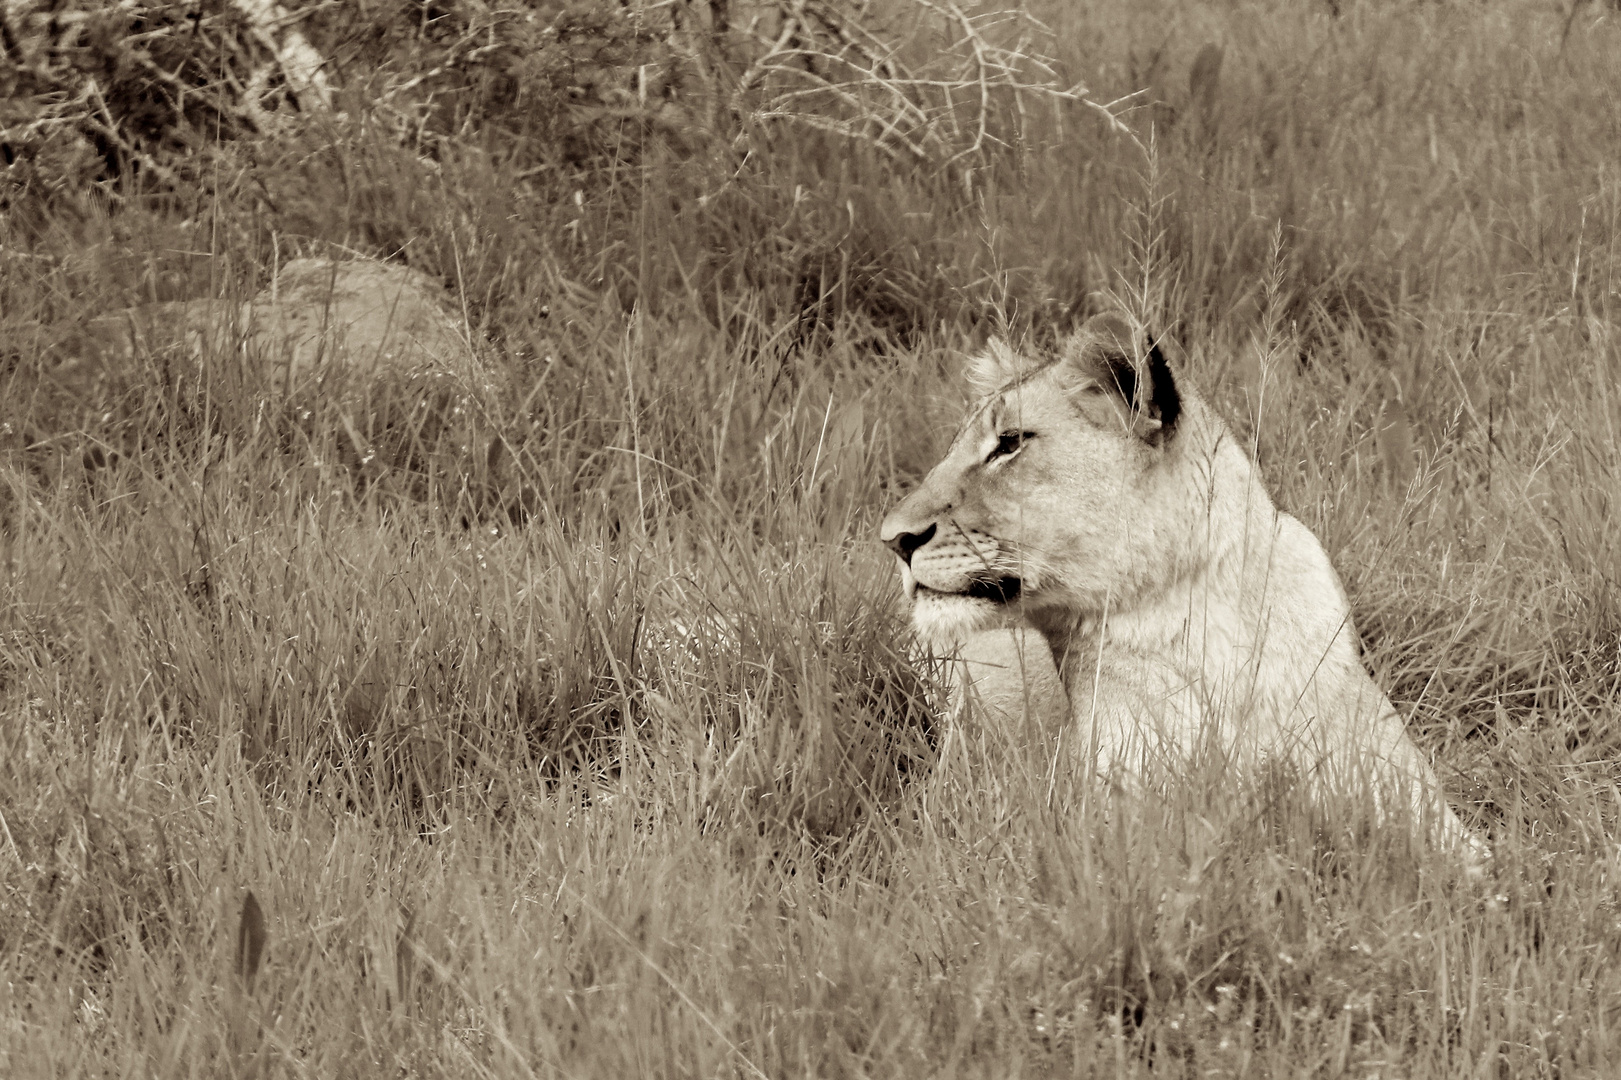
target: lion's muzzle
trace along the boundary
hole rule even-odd
[[[903,585],[907,597],[915,601],[949,596],[1005,604],[1019,598],[1023,581],[1003,569],[999,541],[985,533],[964,529],[949,521],[942,525],[938,520],[911,524],[893,514],[885,523],[880,536],[900,560]]]

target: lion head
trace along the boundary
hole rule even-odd
[[[969,378],[982,395],[971,407],[947,454],[881,524],[881,538],[898,556],[916,627],[925,638],[948,646],[981,629],[1027,626],[1043,629],[1045,619],[1116,609],[1165,576],[1187,539],[1171,508],[1183,500],[1161,498],[1160,487],[1176,480],[1164,462],[1176,452],[1184,405],[1166,358],[1120,315],[1094,317],[1050,357],[1025,357],[997,340],[970,363]]]

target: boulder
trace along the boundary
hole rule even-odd
[[[143,305],[93,318],[67,340],[68,368],[92,355],[109,362],[174,350],[188,356],[240,344],[248,357],[269,365],[272,372],[295,386],[337,366],[356,372],[454,375],[470,379],[479,373],[478,360],[457,321],[448,314],[445,290],[424,272],[399,265],[369,260],[336,260],[305,258],[284,265],[272,282],[248,303],[208,299]]]
[[[272,283],[251,302],[245,321],[251,342],[266,361],[288,366],[295,381],[334,362],[364,372],[402,371],[473,375],[477,364],[465,335],[447,313],[444,288],[421,271],[397,265],[366,260],[339,262],[317,259],[298,259],[282,267]]]

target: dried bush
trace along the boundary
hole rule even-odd
[[[0,43],[7,61],[0,69],[0,149],[7,167],[0,185],[0,207],[33,193],[43,194],[98,183],[112,196],[126,192],[137,177],[145,188],[169,188],[196,178],[196,165],[207,145],[248,135],[272,133],[285,117],[325,104],[327,93],[319,56],[275,4],[250,0],[207,0],[139,6],[78,0],[49,4],[24,0],[0,11]]]
[[[1106,105],[1091,101],[1085,86],[1062,83],[1055,64],[1037,48],[1051,32],[1026,11],[998,6],[975,12],[976,5],[919,0],[874,5],[786,0],[765,6],[748,25],[748,65],[734,86],[735,113],[751,128],[782,124],[832,133],[871,144],[893,158],[967,177],[996,150],[1024,151],[1035,139],[1032,126],[1036,115],[1056,117],[1050,130],[1063,131],[1065,105],[1085,105],[1122,133],[1130,134]]]
[[[733,23],[729,3],[612,4],[599,0],[446,0],[417,8],[376,2],[286,10],[268,0],[192,0],[144,5],[22,0],[0,13],[0,148],[7,166],[0,201],[96,184],[112,194],[200,183],[208,147],[244,138],[273,136],[334,106],[340,117],[380,121],[416,152],[434,156],[443,140],[476,135],[538,171],[612,166],[636,160],[650,135],[687,152],[728,147],[743,156],[778,126],[808,128],[863,142],[901,161],[966,175],[992,151],[1025,143],[1031,116],[1075,102],[1097,108],[1081,86],[1065,86],[1036,47],[1045,29],[1024,13],[923,0],[854,5],[825,0],[774,0],[748,7],[748,21]]]

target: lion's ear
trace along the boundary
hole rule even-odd
[[[985,349],[969,358],[965,367],[965,377],[973,389],[979,394],[986,395],[993,393],[1019,378],[1031,364],[1004,341],[998,338],[992,338]]]
[[[1157,446],[1169,438],[1182,407],[1174,376],[1158,344],[1148,340],[1121,314],[1110,312],[1091,317],[1064,345],[1062,360],[1078,392],[1100,393],[1122,415],[1130,432]]]

